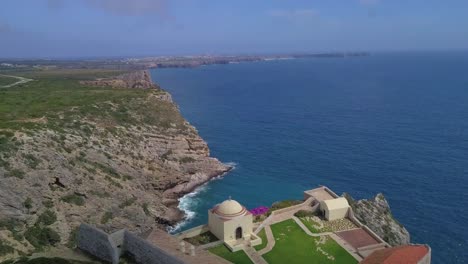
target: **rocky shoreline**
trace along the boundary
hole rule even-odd
[[[0,141],[3,147],[0,158],[0,241],[13,250],[12,254],[32,252],[40,247],[50,245],[70,245],[76,228],[82,223],[89,223],[109,232],[124,228],[135,233],[143,233],[153,228],[173,226],[184,220],[185,215],[178,207],[180,198],[213,178],[227,173],[231,168],[210,155],[209,148],[196,129],[183,118],[177,106],[172,100],[171,95],[153,83],[147,70],[111,78],[105,78],[92,81],[81,81],[81,86],[90,98],[56,112],[49,112],[37,119],[19,120],[20,124],[28,121],[30,129],[11,129],[0,134]],[[63,85],[68,97],[71,90],[66,90],[68,85],[76,85],[76,81],[61,75],[55,85]],[[0,256],[0,261],[12,256]]]

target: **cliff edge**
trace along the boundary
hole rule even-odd
[[[109,232],[124,228],[140,234],[153,227],[166,227],[182,220],[184,215],[178,208],[178,198],[214,177],[226,172],[231,168],[210,156],[209,148],[193,126],[182,117],[177,106],[173,103],[170,94],[153,84],[147,70],[94,81],[78,81],[58,73],[43,79],[39,76],[25,88],[8,91],[5,95],[10,97],[5,106],[0,114],[0,185],[0,245],[6,249],[0,261],[14,254],[31,252],[49,246],[72,245],[76,228],[81,223],[93,224]],[[21,105],[25,97],[29,104]],[[22,110],[17,111],[19,104]]]
[[[388,243],[393,246],[410,244],[410,235],[406,228],[395,219],[392,214],[388,203],[383,194],[379,193],[373,198],[368,200],[364,199],[360,200],[354,200],[348,193],[342,194],[348,201],[357,219],[366,225]]]

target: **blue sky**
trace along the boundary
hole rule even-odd
[[[355,51],[434,50],[468,49],[468,1],[464,0],[276,0],[63,0],[2,0],[0,4],[0,57],[44,57],[122,56],[212,54],[279,53],[306,52]]]

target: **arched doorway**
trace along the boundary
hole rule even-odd
[[[242,227],[238,227],[235,232],[236,234],[236,239],[241,239],[242,237]]]

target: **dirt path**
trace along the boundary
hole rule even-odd
[[[32,81],[33,81],[33,79],[29,79],[22,77],[19,76],[5,75],[0,74],[0,77],[8,77],[18,79],[18,81],[14,83],[8,85],[2,86],[0,86],[0,88],[9,88],[17,85],[26,83]]]

